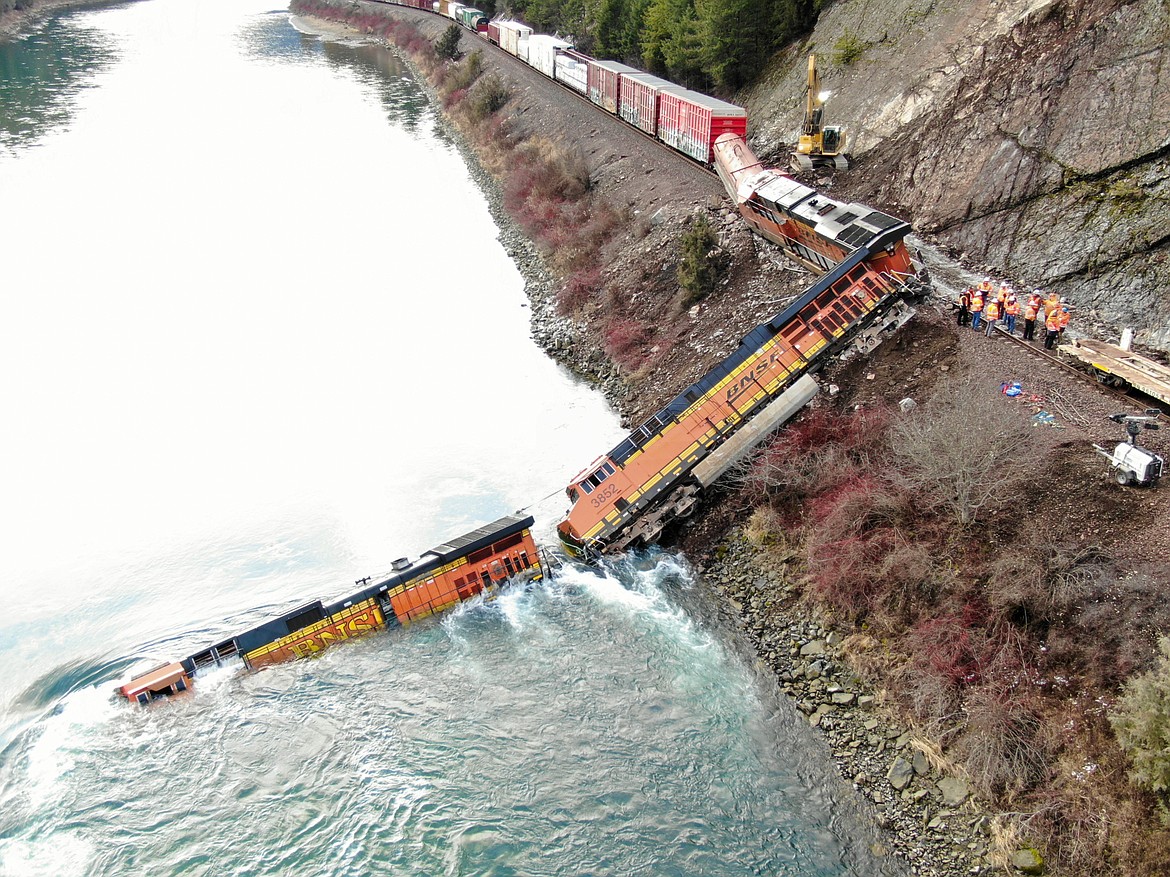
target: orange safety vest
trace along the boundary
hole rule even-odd
[[[982,295],[977,291],[971,300],[970,309],[973,312],[979,312],[983,310],[984,304]]]
[[[994,300],[987,303],[985,316],[988,321],[993,321],[999,318],[999,303]]]
[[[1005,313],[1010,316],[1018,316],[1020,312],[1020,306],[1017,299],[1009,299],[1006,304],[1005,309]]]
[[[977,287],[980,291],[985,293],[990,292],[992,287],[990,281],[981,281]]]
[[[1060,307],[1059,297],[1054,294],[1047,299],[1046,299],[1043,306],[1047,317],[1052,311]]]
[[[1060,329],[1064,329],[1069,323],[1070,319],[1070,315],[1067,310],[1061,309],[1056,312]]]
[[[1061,311],[1055,310],[1048,314],[1046,321],[1046,327],[1048,331],[1057,332],[1061,328],[1059,312]]]
[[[1025,319],[1029,321],[1034,321],[1038,315],[1039,307],[1038,303],[1029,303],[1025,311]]]

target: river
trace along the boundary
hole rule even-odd
[[[602,570],[569,567],[542,585],[467,604],[444,617],[333,649],[320,658],[249,673],[227,670],[201,678],[194,694],[142,710],[112,697],[114,682],[153,662],[182,656],[308,599],[349,594],[355,580],[518,508],[531,509],[545,545],[563,505],[562,485],[623,433],[604,399],[549,361],[530,339],[522,278],[506,253],[485,198],[411,72],[387,49],[298,33],[285,11],[253,0],[150,0],[59,12],[0,49],[0,302],[0,397],[4,548],[0,555],[0,707],[0,875],[737,874],[829,875],[887,873],[869,849],[875,837],[801,715],[761,676],[684,558],[658,552],[622,558]]]

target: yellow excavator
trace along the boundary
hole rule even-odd
[[[792,157],[792,169],[798,172],[826,168],[848,170],[848,162],[844,154],[847,135],[841,126],[822,126],[824,104],[829,94],[821,91],[820,79],[816,69],[816,54],[810,54],[808,58],[808,81],[804,121],[796,150]]]

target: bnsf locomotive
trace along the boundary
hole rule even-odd
[[[812,397],[799,380],[851,344],[869,344],[878,332],[899,326],[913,313],[902,302],[926,292],[926,277],[913,262],[904,241],[910,225],[864,205],[839,203],[777,172],[763,169],[740,136],[725,134],[715,144],[716,167],[733,199],[751,226],[822,275],[789,307],[745,336],[735,351],[574,478],[566,492],[572,508],[556,530],[565,549],[577,558],[654,541],[669,520],[689,514],[699,494],[735,461],[730,456],[713,463],[717,451],[749,421],[776,406],[781,412],[767,421],[772,429]]]

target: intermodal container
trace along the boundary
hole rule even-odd
[[[503,21],[499,23],[501,40],[500,44],[503,49],[513,55],[520,57],[520,44],[523,39],[526,47],[528,37],[532,32],[532,28],[519,22],[513,21]]]
[[[556,37],[542,34],[531,34],[528,38],[528,51],[527,60],[530,65],[550,78],[555,78],[557,58],[559,53],[572,48],[572,44]]]
[[[668,91],[679,92],[686,90],[681,87],[651,74],[643,73],[621,75],[620,83],[620,98],[618,113],[623,119],[652,136],[656,135],[660,94]]]
[[[710,164],[714,157],[714,142],[721,134],[730,133],[746,138],[747,115],[745,108],[693,91],[663,91],[659,96],[657,137],[665,143],[705,164]]]
[[[588,75],[587,71],[588,57],[573,50],[564,50],[557,54],[555,60],[555,78],[581,94],[586,94],[588,87]]]
[[[622,75],[639,73],[638,69],[617,62],[590,60],[588,64],[588,93],[591,101],[612,113],[617,114],[620,100],[620,79]]]

